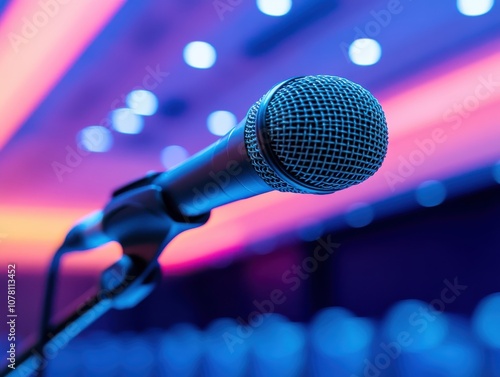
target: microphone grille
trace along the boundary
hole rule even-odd
[[[278,85],[252,106],[247,115],[245,127],[245,142],[251,162],[258,174],[268,185],[277,190],[285,192],[327,194],[358,184],[374,174],[380,167],[386,154],[388,141],[388,132],[384,113],[379,103],[366,89],[346,79],[334,76],[320,75],[295,78]]]

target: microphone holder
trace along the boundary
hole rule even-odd
[[[48,362],[55,357],[68,342],[110,309],[124,309],[134,307],[150,294],[161,279],[161,271],[157,258],[170,241],[180,233],[207,223],[210,213],[194,217],[188,217],[183,215],[166,190],[152,183],[159,173],[152,173],[115,191],[110,201],[103,210],[87,218],[71,229],[61,246],[54,255],[50,266],[47,280],[39,339],[36,345],[18,358],[15,369],[6,368],[0,375],[12,377],[37,375],[41,376]],[[85,301],[81,306],[58,325],[52,326],[51,321],[57,276],[62,255],[70,252],[89,250],[111,241],[116,241],[121,245],[123,253],[121,258],[102,272],[98,293]]]

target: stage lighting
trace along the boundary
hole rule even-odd
[[[363,203],[357,203],[350,207],[349,211],[347,212],[345,217],[346,221],[351,227],[356,228],[364,227],[372,222],[374,217],[374,212],[371,206],[367,204]]]
[[[350,45],[348,53],[351,60],[354,64],[362,66],[367,66],[376,64],[381,58],[382,50],[380,44],[375,40],[368,38],[362,38],[356,40]]]
[[[237,123],[236,117],[233,113],[226,111],[213,111],[207,118],[207,127],[211,133],[218,136],[222,136],[228,133]]]
[[[78,133],[77,138],[77,142],[79,147],[83,150],[91,152],[107,152],[111,147],[113,143],[113,138],[111,133],[106,127],[95,125],[97,126],[90,126],[83,129]]]
[[[113,129],[121,133],[128,134],[137,134],[141,132],[143,128],[144,124],[143,119],[140,115],[138,115],[132,110],[128,108],[120,108],[112,111],[111,116],[111,120]]]
[[[173,146],[168,146],[163,149],[161,153],[161,160],[163,165],[167,170],[177,165],[185,160],[189,155],[187,151],[183,147],[175,145],[171,145]]]
[[[208,43],[200,41],[195,41],[186,45],[183,52],[183,56],[186,63],[192,67],[200,69],[207,69],[211,67],[215,64],[217,56],[216,50],[213,46]]]
[[[494,165],[493,170],[493,176],[496,182],[500,184],[500,161],[499,161]]]
[[[292,6],[292,0],[257,0],[257,6],[259,10],[263,13],[267,15],[274,16],[282,16],[288,13]]]
[[[420,184],[416,191],[416,199],[418,203],[422,206],[427,207],[432,207],[436,206],[440,204],[445,200],[446,196],[446,188],[441,182],[433,180],[429,180]]]
[[[403,350],[414,352],[422,351],[431,349],[443,343],[449,331],[448,319],[444,313],[437,311],[442,307],[442,302],[437,299],[427,303],[417,300],[408,300],[400,301],[391,308],[385,319],[384,328],[384,338],[391,342],[396,341]]]
[[[473,315],[472,322],[474,331],[478,337],[480,339],[489,346],[500,349],[500,293],[494,293],[483,299],[477,307]]]
[[[134,90],[127,95],[126,99],[126,103],[129,108],[135,113],[139,115],[149,116],[154,114],[157,110],[158,106],[158,100],[156,96],[151,92],[147,90]]]
[[[463,14],[467,16],[477,16],[485,14],[491,10],[494,4],[494,0],[457,0],[457,7],[459,11]]]

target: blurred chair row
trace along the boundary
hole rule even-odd
[[[327,308],[318,313],[309,324],[294,323],[279,315],[254,312],[248,316],[246,326],[239,320],[219,318],[202,331],[189,324],[179,324],[168,330],[152,329],[144,333],[129,333],[115,334],[96,332],[83,335],[64,348],[48,366],[48,376],[52,377],[171,376],[180,377],[207,376],[211,377],[238,376],[272,377],[333,376],[338,377],[417,376],[480,377],[500,376],[500,292],[484,298],[477,307],[471,319],[446,313],[446,300],[434,300],[428,303],[415,300],[401,301],[393,306],[382,321],[360,318],[341,308]]]

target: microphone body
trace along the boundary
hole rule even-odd
[[[384,113],[379,103],[366,89],[348,80],[333,76],[320,75],[296,77],[277,84],[250,108],[245,119],[241,122],[225,137],[167,172],[160,174],[154,182],[177,204],[181,212],[187,216],[195,216],[205,213],[218,206],[273,190],[298,193],[327,194],[358,184],[373,175],[381,165],[387,151],[388,133]]]
[[[262,180],[252,165],[245,146],[244,137],[245,121],[242,121],[225,136],[210,146],[168,171],[159,175],[153,182],[161,188],[176,204],[185,216],[196,216],[208,212],[212,209],[231,202],[247,198],[270,191],[273,189]]]

